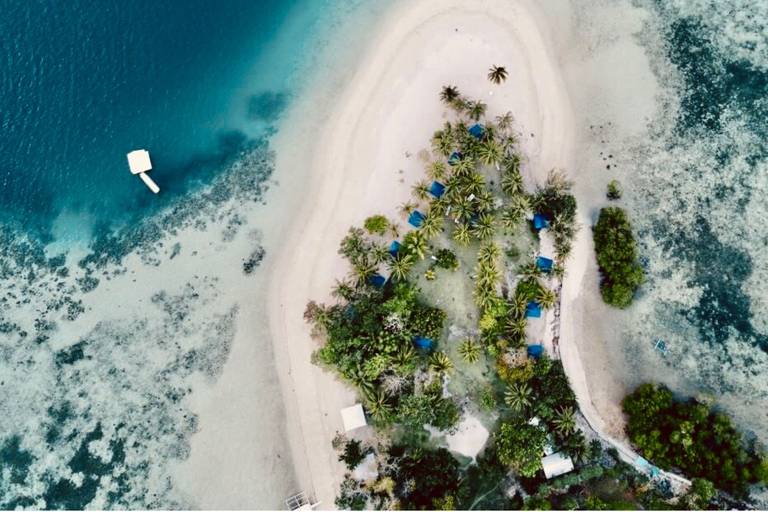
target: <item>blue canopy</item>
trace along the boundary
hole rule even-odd
[[[445,185],[442,184],[437,181],[434,181],[431,186],[429,192],[434,196],[439,199],[445,192]]]
[[[536,345],[529,345],[527,348],[527,353],[529,357],[539,357],[543,354],[544,350],[543,346],[538,344],[534,344]]]
[[[547,219],[544,214],[539,213],[535,213],[533,220],[534,228],[538,230],[543,229],[548,227],[548,223]]]
[[[453,152],[455,153],[452,153],[448,160],[449,165],[456,165],[457,162],[462,159],[462,155],[458,152]]]
[[[551,273],[553,265],[553,260],[542,256],[538,256],[536,262],[537,265],[543,273]]]
[[[400,242],[396,241],[393,241],[388,252],[394,258],[397,254],[401,246]]]
[[[410,216],[408,220],[408,223],[415,227],[419,227],[424,219],[426,217],[417,210],[414,210],[412,214]]]
[[[386,278],[380,275],[375,275],[370,277],[370,281],[374,286],[379,287],[383,287],[387,280]]]
[[[475,124],[468,130],[471,135],[478,139],[480,139],[483,133],[483,129],[482,128],[479,124]]]
[[[417,337],[413,339],[413,343],[420,348],[424,349],[425,350],[429,350],[432,348],[433,342],[431,339],[421,337]]]
[[[541,306],[536,302],[532,301],[527,304],[526,308],[526,312],[525,316],[528,317],[537,318],[541,317]]]

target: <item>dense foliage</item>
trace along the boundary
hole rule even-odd
[[[579,228],[576,218],[577,206],[576,199],[571,193],[573,182],[567,179],[566,175],[562,172],[552,171],[549,175],[543,187],[534,198],[534,204],[538,204],[538,211],[544,215],[549,221],[549,230],[553,238],[558,260],[563,261],[570,255],[572,248],[572,242]]]
[[[428,509],[453,509],[454,498],[459,486],[459,463],[448,450],[441,448],[434,450],[420,449],[410,450],[404,447],[395,447],[390,450],[390,458],[398,461],[399,467],[396,477],[395,495],[399,498],[403,509],[419,510]]]
[[[382,215],[375,215],[365,219],[364,224],[365,229],[371,234],[384,235],[389,227],[389,223],[386,217]]]
[[[601,293],[605,302],[619,308],[625,308],[631,305],[635,291],[644,281],[644,274],[638,260],[639,254],[629,219],[625,211],[617,207],[608,207],[601,210],[597,224],[593,228],[593,233],[598,265],[602,274]]]
[[[730,419],[724,414],[712,412],[709,407],[694,400],[675,401],[670,390],[663,386],[647,382],[623,400],[623,408],[628,417],[627,432],[629,439],[641,449],[646,457],[663,469],[680,468],[687,476],[704,478],[721,488],[744,498],[748,492],[748,484],[767,480],[768,470],[763,455],[757,452],[732,425]],[[706,488],[702,493],[707,494]]]
[[[496,433],[494,437],[494,446],[501,462],[513,468],[522,476],[533,477],[541,467],[541,458],[546,440],[546,432],[537,426],[532,425],[519,418],[515,418],[509,422],[502,424],[500,429]]]

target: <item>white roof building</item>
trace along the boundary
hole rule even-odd
[[[343,409],[341,412],[345,430],[347,432],[367,425],[367,423],[362,405],[363,404],[356,404],[356,405]]]
[[[558,452],[542,458],[541,462],[546,478],[549,479],[569,472],[573,470],[574,466],[571,458],[568,456]]]
[[[136,150],[131,152],[127,155],[130,171],[133,175],[138,175],[147,186],[156,194],[159,192],[159,188],[154,182],[146,173],[152,170],[152,167],[148,151],[144,150]]]

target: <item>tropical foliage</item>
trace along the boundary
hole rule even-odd
[[[645,280],[643,271],[638,260],[639,254],[629,219],[625,211],[617,207],[608,207],[601,210],[597,224],[593,228],[593,233],[598,264],[602,275],[602,280],[600,286],[602,296],[605,302],[621,309],[629,307],[632,303],[634,292]]]

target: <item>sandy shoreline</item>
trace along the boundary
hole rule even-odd
[[[397,6],[377,26],[377,33],[352,79],[340,90],[325,121],[311,142],[314,150],[299,157],[286,150],[297,138],[288,128],[274,141],[278,156],[277,169],[298,165],[310,165],[312,177],[300,211],[278,254],[267,267],[271,280],[268,294],[269,322],[287,409],[288,426],[297,472],[305,491],[313,491],[323,508],[331,507],[343,470],[329,444],[335,432],[341,430],[340,408],[354,404],[354,393],[309,362],[316,345],[301,317],[308,299],[326,302],[335,279],[345,277],[347,270],[336,249],[350,225],[360,225],[366,216],[379,212],[396,219],[396,206],[410,197],[410,185],[424,174],[417,154],[428,147],[431,134],[442,125],[446,113],[437,96],[442,85],[453,84],[464,94],[488,102],[490,117],[513,111],[522,154],[528,158],[523,172],[527,183],[541,182],[551,168],[568,168],[573,142],[573,123],[569,101],[552,52],[546,25],[536,7],[528,2],[501,5],[480,1],[469,6],[459,0],[437,3],[425,0]],[[489,84],[485,75],[492,64],[506,65],[511,78],[499,87]]]

